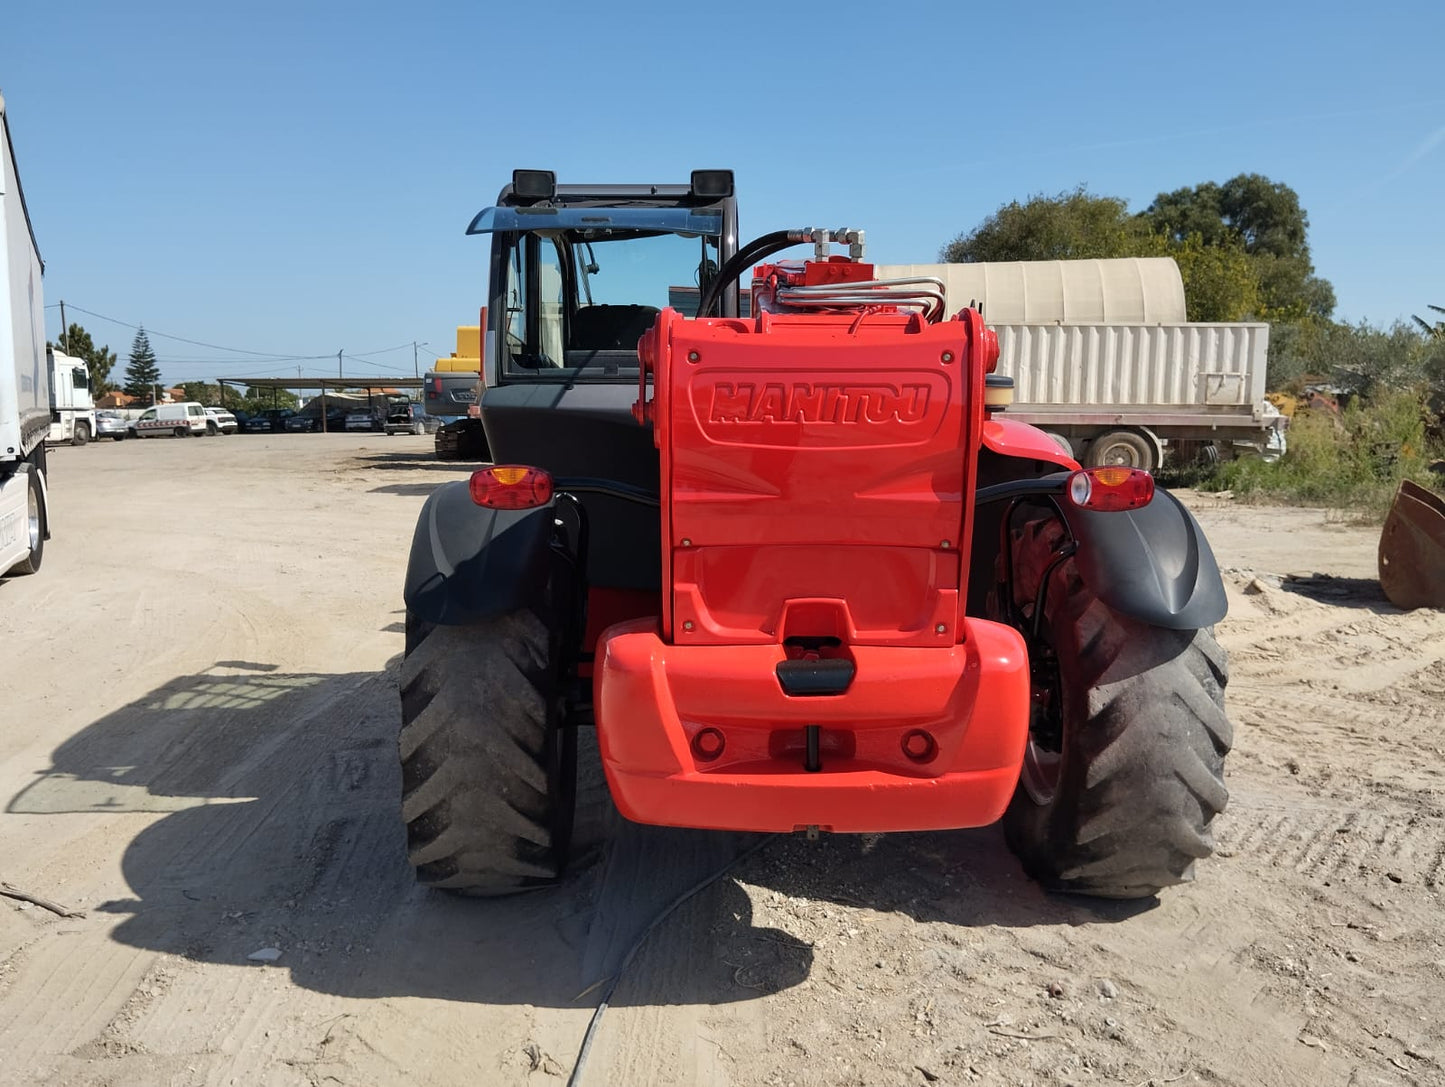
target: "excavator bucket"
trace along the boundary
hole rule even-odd
[[[1402,609],[1425,607],[1445,608],[1445,499],[1408,480],[1403,480],[1400,485],[1383,529],[1378,551],[1378,565],[1381,585],[1390,602]]]

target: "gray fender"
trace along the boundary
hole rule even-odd
[[[409,612],[428,622],[445,625],[469,624],[526,607],[542,607],[546,599],[551,568],[551,545],[554,515],[551,506],[525,510],[493,510],[473,503],[466,482],[458,481],[438,486],[423,506],[413,539],[405,581],[404,600]]]
[[[1057,504],[1079,546],[1074,560],[1085,584],[1109,607],[1158,627],[1189,630],[1211,626],[1226,616],[1227,597],[1212,551],[1201,529],[1187,509],[1167,491],[1157,490],[1149,505],[1135,511],[1103,512],[1081,510],[1064,499]]]

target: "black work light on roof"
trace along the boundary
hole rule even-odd
[[[734,175],[732,170],[721,170],[694,170],[691,174],[691,190],[694,196],[712,199],[722,199],[734,195]]]
[[[556,195],[556,177],[554,171],[538,170],[513,170],[512,191],[515,197],[537,200],[550,200]]]

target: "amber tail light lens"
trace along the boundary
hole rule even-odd
[[[508,465],[496,465],[473,473],[469,481],[470,494],[474,502],[480,506],[495,509],[529,509],[546,505],[553,497],[553,480],[550,474],[541,469],[526,466]]]
[[[1087,468],[1073,473],[1069,478],[1066,492],[1071,502],[1079,508],[1103,512],[1124,511],[1135,509],[1148,505],[1154,494],[1155,486],[1153,476],[1141,469],[1110,466]]]

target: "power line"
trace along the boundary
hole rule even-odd
[[[70,308],[93,317],[136,330],[144,330],[148,335],[177,341],[203,347],[276,360],[282,359],[305,360],[331,357],[324,355],[287,355],[279,353],[266,353],[231,347],[200,341],[165,333],[154,329],[149,329],[97,313],[71,303]]]
[[[375,368],[381,370],[404,374],[404,367],[390,366],[373,362],[358,356],[348,355],[343,356],[345,359]]]
[[[144,329],[147,335],[203,347],[247,355],[272,363],[292,363],[330,359],[332,355],[311,355],[267,353],[215,344],[173,335],[151,329]],[[345,359],[404,377],[404,367],[372,362],[366,357],[405,349],[413,346],[412,340],[392,347],[345,355]],[[237,360],[220,358],[210,359],[189,359],[169,358],[157,353],[157,363],[169,366],[232,366]],[[80,313],[127,328],[142,330],[142,326],[119,320],[73,304],[57,302],[46,306],[47,309],[56,308],[63,304]],[[257,373],[272,373],[289,370],[290,365],[265,368]]]
[[[412,346],[412,340],[405,343],[389,348],[345,356],[348,358],[359,358],[365,356],[380,354],[403,349]]]

